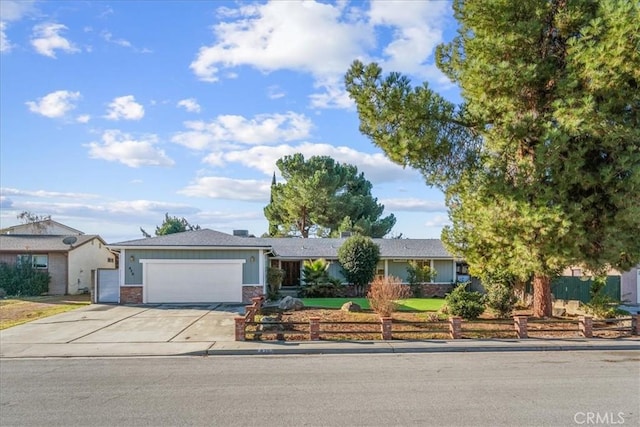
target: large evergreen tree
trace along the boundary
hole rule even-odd
[[[408,78],[393,73],[384,78],[378,65],[355,62],[346,76],[347,89],[358,106],[362,130],[396,162],[422,170],[428,183],[444,189],[453,225],[442,232],[446,246],[469,261],[472,271],[507,272],[523,280],[533,278],[534,316],[551,315],[550,281],[563,267],[578,263],[598,273],[610,266],[625,270],[640,260],[640,106],[640,9],[639,2],[578,0],[481,1],[456,1],[453,8],[460,27],[452,42],[438,46],[436,53],[437,66],[460,87],[463,104],[457,105],[447,101],[425,85],[413,88]]]
[[[193,231],[201,229],[199,225],[193,225],[188,222],[184,217],[180,218],[176,216],[170,216],[166,212],[164,222],[160,226],[156,226],[155,235],[159,236],[183,232],[188,231]],[[140,230],[144,237],[150,237],[152,236],[141,227]]]
[[[321,236],[335,235],[341,231],[354,231],[373,237],[382,237],[389,233],[395,222],[394,214],[381,218],[384,208],[371,193],[372,185],[354,165],[342,164],[327,156],[314,156],[306,160],[302,154],[298,153],[278,159],[277,164],[285,183],[272,182],[270,203],[264,209],[265,216],[269,222],[269,235],[274,236],[299,236],[306,238],[313,234]]]

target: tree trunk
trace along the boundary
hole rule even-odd
[[[533,317],[552,317],[551,285],[551,277],[543,274],[536,274],[533,279]]]

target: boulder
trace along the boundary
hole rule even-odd
[[[265,316],[260,320],[260,324],[257,329],[264,332],[269,331],[279,331],[284,329],[278,318],[279,317],[271,316]]]
[[[563,299],[555,299],[557,300],[553,301],[553,307],[556,308],[564,308],[566,304],[566,301]]]
[[[565,316],[566,312],[566,309],[562,307],[553,307],[552,310],[552,316],[555,317],[560,317]]]
[[[278,307],[279,309],[284,311],[291,310],[295,311],[300,310],[304,307],[304,303],[300,299],[291,297],[292,296],[286,296],[279,302]]]
[[[566,305],[565,307],[567,314],[572,315],[580,315],[584,313],[584,312],[581,308],[581,301],[577,300],[569,300]]]
[[[362,310],[361,306],[351,301],[347,301],[349,302],[344,303],[341,308],[342,311],[351,312],[361,312]]]

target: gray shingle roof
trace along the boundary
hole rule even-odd
[[[336,238],[319,238],[315,239],[287,238],[260,238],[240,237],[208,229],[199,230],[109,244],[110,248],[151,247],[171,247],[175,246],[190,247],[228,247],[259,248],[272,249],[276,256],[283,258],[308,259],[323,258],[336,259],[338,249],[346,239]],[[453,258],[446,250],[439,239],[372,239],[380,246],[381,257],[393,259],[448,258]]]
[[[277,256],[283,258],[311,259],[320,258],[336,259],[338,250],[346,239],[336,238],[311,239],[289,238],[268,238],[263,240],[269,242]],[[453,258],[446,250],[439,239],[372,239],[375,243],[379,245],[382,258],[412,259],[429,258]]]
[[[71,246],[67,244],[63,243],[63,239],[69,236],[59,235],[21,235],[15,234],[3,235],[0,235],[0,251],[7,252],[29,251],[30,252],[43,251],[56,252],[61,251],[65,252],[84,244],[93,239],[97,238],[104,243],[98,235],[78,235],[72,236],[77,238],[76,242]]]
[[[215,247],[233,247],[256,248],[270,248],[260,239],[240,237],[208,229],[197,230],[139,239],[109,244],[109,247],[116,249],[122,247],[169,247],[174,246]]]

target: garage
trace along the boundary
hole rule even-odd
[[[244,259],[205,260],[175,259],[141,259],[140,261],[143,265],[143,302],[148,303],[191,303],[214,302],[242,302],[243,263],[245,263]]]

